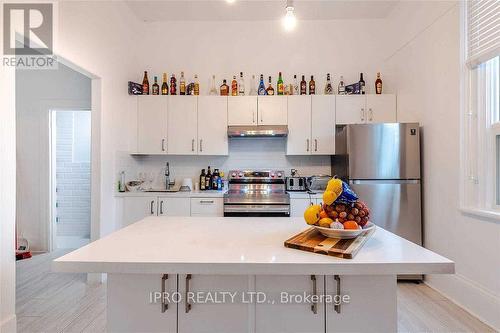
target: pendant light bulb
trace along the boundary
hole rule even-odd
[[[290,31],[294,29],[297,23],[297,21],[294,12],[294,8],[293,3],[291,0],[287,0],[285,9],[286,13],[282,20],[283,26],[286,31]]]
[[[227,0],[225,1],[229,4],[232,4],[236,1],[234,0]]]

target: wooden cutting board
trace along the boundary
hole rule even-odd
[[[315,228],[311,227],[285,241],[285,247],[311,252],[332,256],[348,259],[352,259],[371,236],[375,230],[375,228],[352,239],[345,239],[329,238],[324,236],[318,231]]]

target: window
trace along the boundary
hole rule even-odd
[[[464,107],[465,119],[463,123],[462,140],[464,146],[462,158],[463,184],[461,203],[463,209],[493,214],[500,218],[500,111],[499,107],[500,81],[500,1],[494,0],[478,0],[464,2],[463,30],[464,42],[464,80],[465,84],[464,95]]]

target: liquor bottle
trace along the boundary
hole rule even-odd
[[[338,94],[341,95],[345,95],[345,88],[343,76],[340,76],[340,79],[338,87]]]
[[[327,77],[327,79],[325,87],[325,92],[324,90],[325,95],[329,95],[333,94],[333,90],[330,78],[330,74],[328,72]]]
[[[205,187],[206,181],[205,176],[206,178],[205,169],[202,169],[200,176],[199,185],[200,183],[200,190],[202,191],[206,189]]]
[[[199,82],[197,74],[195,74],[194,79],[194,95],[199,95],[199,91],[200,85],[199,87]]]
[[[260,81],[258,89],[258,95],[267,95],[266,89],[264,85],[263,78],[263,74],[261,74],[260,77]]]
[[[142,94],[145,95],[149,95],[149,82],[148,78],[147,71],[144,71],[144,75],[142,85]]]
[[[170,95],[176,95],[177,93],[176,79],[174,74],[171,75],[170,86]]]
[[[211,188],[211,183],[212,175],[211,170],[209,165],[207,171],[207,172],[205,176],[205,190],[210,190]]]
[[[283,95],[284,93],[284,85],[282,77],[282,73],[280,72],[279,71],[279,75],[277,83],[277,95]]]
[[[154,76],[154,84],[152,86],[152,95],[159,95],[159,86],[157,80],[157,76]]]
[[[229,94],[229,87],[226,83],[226,78],[225,80],[224,78],[223,83],[220,87],[220,95],[223,96],[228,96]]]
[[[224,187],[224,172],[220,171],[220,173],[218,177],[218,182],[217,186],[218,190],[222,191]]]
[[[269,95],[274,95],[274,89],[272,85],[272,79],[270,75],[269,77],[269,84],[266,90],[266,94]]]
[[[382,81],[380,76],[380,72],[377,73],[377,78],[375,82],[375,88],[376,94],[382,94]]]
[[[315,82],[313,76],[314,75],[311,75],[311,79],[309,83],[309,95],[311,95],[315,94]]]
[[[240,72],[240,75],[238,83],[238,95],[243,96],[245,95],[245,88],[244,83],[243,72]]]
[[[231,83],[231,95],[233,96],[237,96],[238,94],[238,84],[236,78],[236,76],[233,76],[233,79]]]
[[[365,94],[365,82],[363,78],[363,73],[360,73],[359,88],[359,93],[361,94]]]
[[[297,79],[297,75],[295,73],[294,78],[293,89],[293,93],[291,94],[295,95],[299,95],[299,87]]]
[[[214,190],[218,190],[218,182],[219,172],[217,168],[215,168],[214,171],[211,181],[211,188]]]
[[[161,89],[161,94],[164,95],[168,95],[168,89],[167,78],[167,74],[165,73],[163,73],[163,81]]]
[[[184,76],[184,72],[181,72],[181,75],[179,83],[179,95],[185,95],[186,93],[186,85]]]
[[[303,75],[302,74],[302,79],[300,85],[300,95],[306,95],[307,93],[307,84],[305,80],[305,76]]]
[[[215,81],[215,75],[212,75],[212,79],[211,86],[209,93],[209,95],[218,95],[218,92],[216,88]]]
[[[255,75],[252,75],[251,86],[249,95],[257,95],[256,87],[255,82]]]

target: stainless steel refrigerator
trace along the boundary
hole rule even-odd
[[[336,155],[332,156],[332,175],[336,175],[349,183],[351,187],[371,209],[370,220],[377,225],[422,246],[421,194],[420,145],[419,123],[383,123],[381,124],[361,124],[340,126],[336,127]],[[421,276],[407,276],[403,278],[421,279]]]

